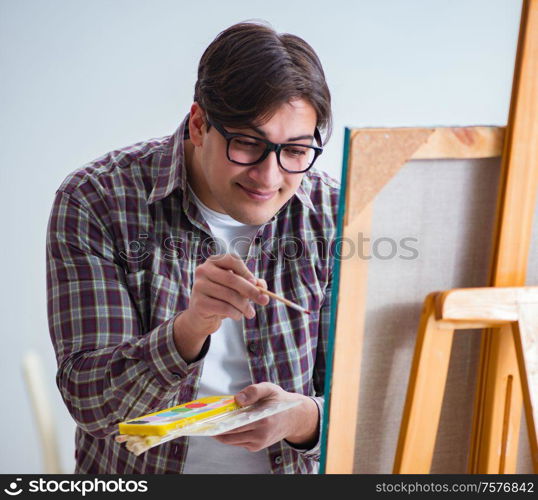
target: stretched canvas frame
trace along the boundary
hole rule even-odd
[[[369,128],[345,129],[345,140],[337,241],[353,240],[356,234],[363,234],[363,240],[367,242],[371,234],[372,207],[376,196],[409,160],[489,158],[501,156],[505,130],[501,127],[481,127],[388,128]],[[353,469],[359,396],[361,358],[366,312],[366,301],[368,260],[359,258],[339,259],[337,254],[335,261],[334,279],[332,303],[333,317],[328,356],[326,387],[330,387],[330,397],[326,398],[323,428],[321,471],[329,473],[352,473]]]

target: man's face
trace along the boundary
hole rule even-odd
[[[258,225],[265,223],[291,198],[298,188],[304,175],[288,173],[279,167],[275,153],[271,152],[263,162],[250,166],[241,166],[229,161],[226,154],[226,139],[212,126],[208,133],[205,126],[201,126],[204,113],[196,102],[191,109],[190,130],[196,129],[190,136],[195,149],[189,166],[189,182],[202,202],[215,211],[228,214],[235,219],[245,224]],[[282,105],[269,120],[255,129],[224,127],[229,133],[241,133],[266,139],[275,143],[286,143],[291,138],[303,136],[313,136],[317,120],[315,109],[306,100],[298,99]],[[299,144],[312,145],[312,139],[293,141]]]

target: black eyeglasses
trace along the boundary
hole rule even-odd
[[[272,151],[276,153],[278,165],[285,171],[289,173],[303,173],[309,170],[312,166],[317,158],[323,151],[322,147],[292,143],[286,143],[276,144],[261,138],[238,133],[231,133],[227,131],[220,125],[206,117],[208,123],[216,129],[227,140],[227,157],[229,161],[238,165],[249,166],[257,164],[265,160]],[[320,145],[321,143],[321,138],[317,127],[313,136]]]

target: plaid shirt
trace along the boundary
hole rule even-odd
[[[196,399],[204,357],[210,345],[209,336],[198,360],[188,364],[180,357],[173,340],[174,317],[188,308],[195,268],[216,250],[209,228],[189,194],[182,139],[189,137],[187,117],[173,135],[143,142],[107,154],[71,173],[56,192],[47,230],[47,287],[49,328],[58,363],[57,384],[70,413],[76,421],[76,473],[182,473],[189,438],[180,438],[151,449],[137,458],[114,440],[118,422]],[[274,300],[266,306],[253,305],[257,315],[252,319],[242,318],[252,383],[270,381],[289,391],[313,397],[322,416],[327,336],[329,331],[333,254],[339,186],[333,178],[313,168],[306,173],[297,192],[274,217],[260,227],[244,262],[254,275],[267,281],[269,289],[313,311],[309,317]],[[266,448],[273,473],[311,473],[317,470],[320,443],[310,450],[299,450],[281,441]]]

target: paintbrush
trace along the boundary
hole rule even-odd
[[[294,309],[307,314],[311,314],[311,312],[304,308],[272,292],[267,290],[261,286],[256,284],[256,288],[265,294],[272,298],[281,302]]]

